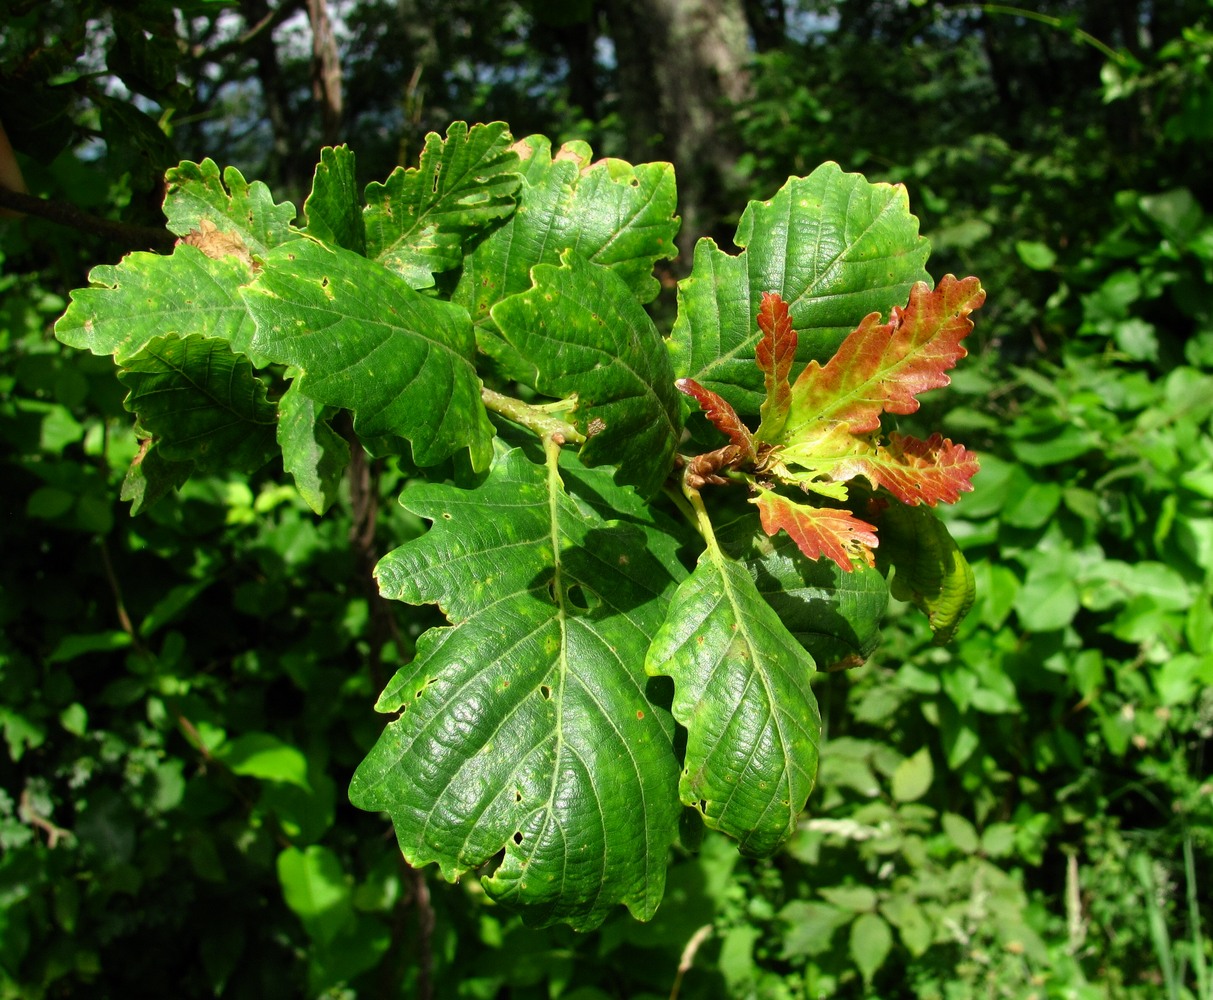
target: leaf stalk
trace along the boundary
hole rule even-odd
[[[573,424],[561,417],[558,413],[569,412],[575,408],[575,401],[566,400],[553,404],[536,406],[482,386],[481,397],[486,408],[520,426],[527,428],[544,440],[550,440],[559,445],[571,443],[582,444],[587,438]]]

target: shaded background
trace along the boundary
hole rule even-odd
[[[1213,797],[1207,749],[1213,730],[1213,163],[1213,7],[1206,0],[1001,3],[652,0],[511,3],[470,0],[191,0],[187,3],[4,0],[0,41],[0,114],[30,195],[0,191],[0,206],[29,212],[0,222],[0,692],[0,997],[859,997],[1210,997]],[[251,480],[201,479],[132,520],[118,494],[136,445],[110,360],[61,351],[49,329],[92,265],[163,243],[161,175],[178,160],[211,157],[300,205],[322,144],[349,142],[365,183],[416,160],[426,133],[455,121],[508,120],[514,133],[589,140],[598,155],[676,163],[683,228],[661,316],[700,236],[728,245],[743,207],[829,158],[874,180],[904,181],[933,249],[931,273],[979,274],[990,295],[952,387],[906,424],[946,431],[981,453],[984,471],[948,520],[977,571],[980,601],[954,644],[936,650],[922,621],[893,610],[882,648],[867,666],[817,684],[829,737],[819,784],[799,833],[776,860],[749,863],[718,837],[674,865],[666,901],[650,926],[621,914],[592,935],[526,928],[468,883],[451,887],[401,865],[386,821],[347,806],[344,787],[382,722],[370,711],[379,688],[438,612],[378,602],[368,574],[375,557],[424,528],[393,503],[407,473],[387,463],[356,463],[340,510],[317,520],[270,469]]]

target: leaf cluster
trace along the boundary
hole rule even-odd
[[[756,856],[772,854],[791,834],[815,781],[822,725],[811,681],[818,667],[856,665],[872,650],[887,591],[873,551],[895,569],[894,591],[926,609],[941,640],[951,634],[972,599],[972,576],[931,506],[956,500],[977,467],[964,448],[940,437],[878,436],[881,414],[913,413],[920,392],[946,384],[983,293],[975,278],[927,283],[925,249],[903,191],[826,165],[742,214],[735,257],[702,240],[667,342],[644,308],[660,291],[652,266],[674,254],[675,190],[671,166],[595,159],[582,142],[555,149],[541,136],[514,141],[503,124],[455,126],[428,138],[418,164],[358,190],[353,152],[325,149],[297,225],[294,207],[210,160],[169,170],[164,210],[177,243],[171,255],[138,253],[94,270],[55,328],[63,344],[114,357],[141,443],[122,489],[138,513],[197,475],[222,469],[253,474],[274,459],[317,515],[333,504],[353,455],[391,456],[414,474],[399,502],[431,529],[380,559],[374,576],[387,599],[442,608],[449,624],[425,633],[376,706],[395,717],[352,779],[353,803],[391,814],[407,861],[437,864],[448,880],[478,870],[489,892],[539,922],[594,927],[620,902],[643,920],[655,913],[685,808]],[[677,389],[695,397],[731,441],[723,450],[684,454],[688,412]],[[710,515],[702,489],[710,483],[747,486],[761,516]],[[780,487],[819,496],[816,506],[793,501]],[[740,417],[756,411],[762,420],[752,434]]]

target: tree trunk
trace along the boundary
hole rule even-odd
[[[312,72],[313,84],[313,96],[321,112],[322,133],[321,138],[322,145],[336,145],[340,142],[343,111],[342,73],[336,41],[329,16],[326,0],[307,0],[308,15],[312,32],[313,48]]]
[[[677,173],[682,224],[679,245],[682,268],[689,267],[695,241],[702,235],[730,235],[726,223],[734,206],[730,194],[732,174],[739,152],[732,123],[731,105],[744,100],[749,93],[748,34],[743,0],[606,0],[607,23],[615,44],[621,109],[628,128],[629,158],[639,161],[665,157],[674,163]]]

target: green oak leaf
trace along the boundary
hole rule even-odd
[[[886,569],[892,567],[891,594],[898,599],[909,602],[927,615],[935,644],[949,643],[976,598],[976,585],[972,569],[945,525],[930,507],[891,504],[875,517],[879,529],[881,544],[877,551],[878,565]]]
[[[533,135],[515,144],[522,157],[523,184],[519,192],[519,208],[509,220],[480,243],[464,261],[463,271],[452,298],[470,311],[484,349],[498,358],[506,372],[511,370],[511,352],[497,339],[490,315],[491,307],[504,298],[529,289],[531,268],[538,264],[558,264],[565,250],[617,272],[640,303],[650,302],[661,290],[652,272],[655,261],[676,255],[675,237],[679,222],[675,215],[676,195],[673,167],[667,163],[631,164],[609,159],[591,163],[592,154],[587,144],[575,141],[562,146],[553,157],[548,139]]]
[[[136,515],[144,511],[170,492],[177,489],[186,482],[195,468],[193,461],[175,461],[163,458],[153,439],[144,439],[124,478],[120,491],[120,499],[131,502],[131,514]]]
[[[199,472],[229,469],[256,471],[275,454],[276,407],[266,398],[266,387],[246,358],[233,353],[222,341],[196,336],[181,338],[169,335],[152,340],[141,352],[126,361],[118,377],[129,390],[124,406],[137,414],[140,430],[155,437],[158,456],[173,462],[192,462]]]
[[[819,667],[826,670],[858,666],[873,652],[880,638],[880,625],[888,603],[888,587],[882,574],[860,562],[849,573],[829,559],[810,560],[786,532],[769,537],[752,518],[744,516],[716,530],[718,541],[725,553],[745,564],[758,590],[796,640],[810,653]]]
[[[221,178],[218,165],[209,158],[199,163],[184,161],[167,171],[164,210],[169,231],[181,236],[203,228],[202,220],[208,220],[221,232],[234,234],[250,253],[260,256],[273,247],[297,238],[300,234],[291,224],[296,214],[295,206],[288,202],[275,203],[267,185],[259,181],[249,184],[235,167],[224,168]]]
[[[428,133],[417,169],[397,167],[384,183],[371,183],[366,190],[365,226],[367,255],[402,277],[411,286],[419,289],[434,285],[434,274],[456,268],[462,261],[467,240],[513,212],[517,203],[516,193],[521,182],[518,155],[510,146],[510,135],[504,122],[469,127],[463,121],[450,125],[445,140],[435,132]]]
[[[825,163],[806,178],[791,178],[769,202],[750,202],[740,220],[734,242],[744,250],[735,256],[722,251],[710,238],[701,239],[696,247],[691,275],[679,283],[679,308],[670,343],[677,375],[692,379],[727,400],[741,416],[757,415],[766,396],[763,372],[753,363],[760,332],[755,321],[764,291],[778,293],[789,306],[791,321],[799,336],[794,375],[811,359],[826,360],[858,322],[871,312],[886,315],[893,306],[904,304],[915,281],[930,281],[924,267],[930,244],[918,234],[918,220],[911,213],[903,186],[868,182],[862,175],[844,173],[836,163]]]
[[[473,365],[475,346],[469,317],[461,308],[417,293],[389,269],[349,251],[300,240],[268,252],[256,281],[242,292],[256,324],[254,352],[299,369],[298,390],[318,403],[353,410],[355,429],[360,436],[394,435],[409,439],[416,464],[429,467],[468,447],[475,468],[484,468],[490,456],[493,431],[480,397],[480,383]]]
[[[301,496],[316,513],[323,514],[335,501],[350,454],[350,445],[327,423],[325,409],[300,391],[293,381],[278,402],[279,416],[277,430],[277,438],[282,454],[284,468],[293,478]]]
[[[663,617],[678,566],[668,567],[651,555],[647,530],[639,523],[607,520],[566,491],[552,454],[546,470],[515,449],[498,458],[484,484],[471,491],[438,484],[412,485],[401,498],[403,506],[434,524],[426,534],[386,555],[375,572],[386,597],[416,604],[439,602],[451,624],[422,635],[414,661],[400,670],[379,699],[377,710],[398,714],[353,776],[349,798],[359,808],[390,812],[405,858],[415,867],[435,862],[450,880],[500,857],[500,863],[483,881],[491,896],[522,908],[530,923],[565,921],[580,929],[594,928],[620,902],[641,919],[651,918],[663,893],[668,848],[676,840],[679,814],[673,720],[648,694],[649,682],[639,664]],[[608,502],[624,493],[605,471],[580,469],[574,457],[561,457],[579,481]]]
[[[179,245],[171,256],[139,252],[129,254],[116,265],[99,265],[88,274],[92,287],[72,291],[70,306],[55,325],[55,336],[64,344],[100,355],[112,354],[119,365],[140,352],[150,341],[165,335],[210,337],[226,341],[232,351],[257,359],[250,350],[254,327],[238,289],[252,279],[251,269],[235,257],[210,258],[194,246]]]
[[[321,160],[315,170],[312,189],[304,204],[304,211],[307,222],[306,233],[328,244],[339,246],[365,256],[366,250],[366,236],[362,203],[356,183],[354,153],[345,145],[338,147],[326,147],[321,150]]]
[[[687,730],[687,748],[679,788],[683,803],[698,809],[707,825],[737,839],[743,853],[768,857],[790,836],[816,779],[821,718],[810,684],[816,664],[759,593],[748,568],[709,544],[692,574],[676,590],[667,618],[648,651],[645,668],[650,674],[671,676],[676,686],[672,714]]]
[[[681,430],[681,411],[665,344],[644,308],[632,297],[625,282],[613,272],[566,252],[561,266],[539,265],[533,269],[534,287],[497,304],[491,313],[505,340],[531,369],[525,382],[555,399],[577,394],[576,425],[588,436],[580,455],[589,464],[614,463],[620,481],[634,486],[646,497],[657,491],[671,469]]]

